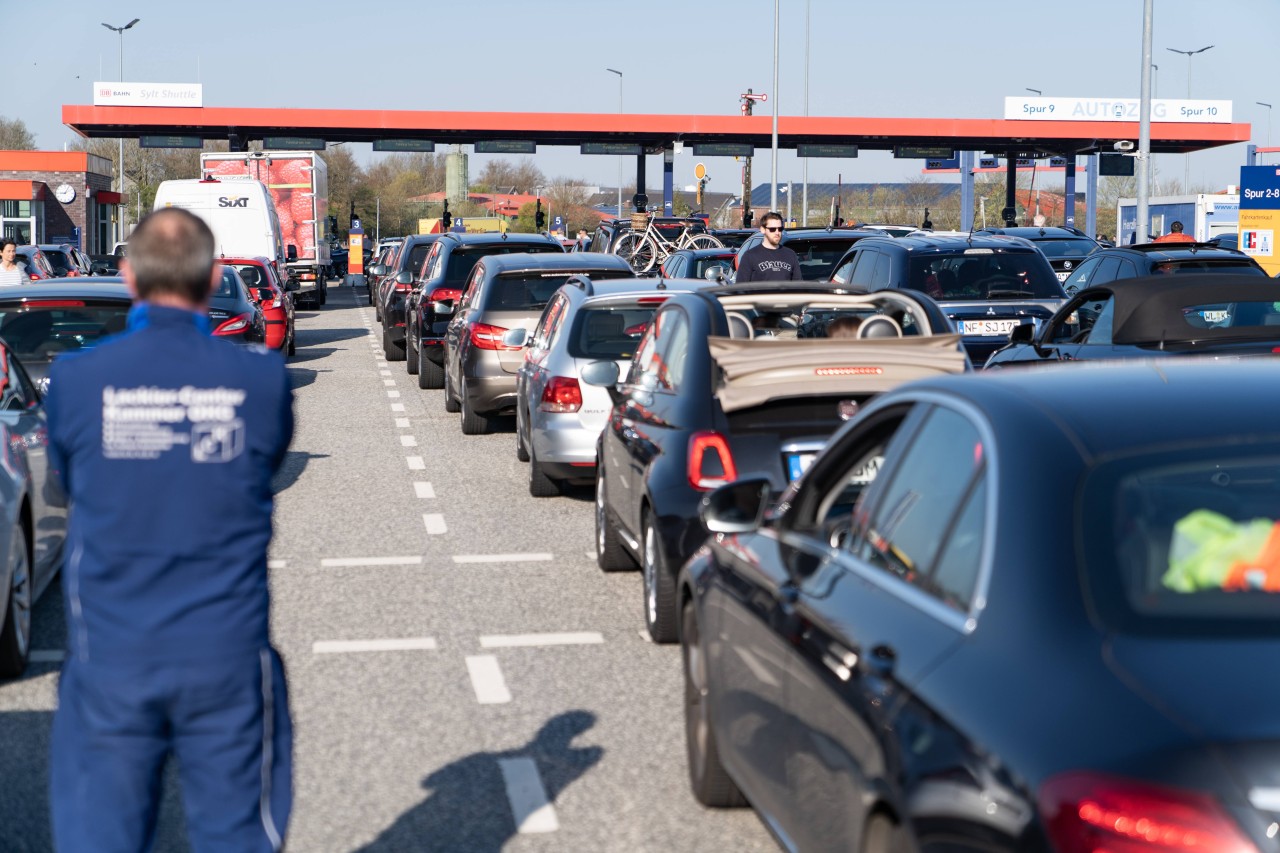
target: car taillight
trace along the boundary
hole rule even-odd
[[[241,314],[230,318],[226,320],[214,329],[213,335],[233,334],[244,330],[250,325],[252,318],[250,314]]]
[[[461,299],[461,290],[455,289],[439,288],[429,294],[427,298],[429,302],[438,302]]]
[[[479,349],[501,351],[512,351],[522,349],[519,347],[512,347],[503,345],[501,339],[508,329],[502,327],[479,323],[470,325],[470,342]]]
[[[43,278],[40,274],[32,272],[33,273],[28,273],[28,276],[31,281],[41,280]]]
[[[1256,849],[1214,798],[1205,794],[1087,772],[1073,772],[1049,778],[1039,789],[1039,803],[1043,821],[1057,853],[1156,853],[1178,850],[1182,853],[1256,853]]]
[[[405,284],[405,283],[396,282],[393,288],[396,293],[404,293],[411,292],[414,288],[414,284],[412,283]]]
[[[690,439],[688,458],[688,481],[696,490],[711,490],[737,479],[736,469],[728,443],[724,436],[715,431],[695,432]]]
[[[539,411],[553,413],[570,413],[579,411],[583,401],[579,383],[575,377],[553,376],[543,390],[539,406]]]

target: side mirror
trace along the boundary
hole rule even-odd
[[[735,534],[752,532],[760,527],[771,496],[771,487],[767,478],[750,478],[721,486],[703,497],[699,507],[700,522],[711,533]]]
[[[443,300],[432,303],[434,307],[434,313],[444,315],[453,314],[456,309],[456,303],[452,300]]]
[[[387,266],[383,264],[375,264],[369,270],[369,274],[376,276],[383,276],[387,274]]]
[[[286,256],[288,261],[296,261],[298,258],[298,251],[296,245],[290,244],[287,248],[287,254]]]
[[[285,290],[288,292],[296,292],[300,290],[300,284],[296,279],[291,278],[285,282]]]
[[[1035,328],[1033,324],[1026,323],[1015,326],[1011,331],[1009,337],[1009,342],[1017,344],[1029,344],[1033,342],[1035,337]]]
[[[581,380],[587,384],[598,387],[613,388],[620,380],[620,369],[615,361],[595,361],[585,366],[580,373]]]
[[[274,291],[269,287],[256,288],[256,293],[259,301],[264,302],[268,302],[274,300],[275,296]]]
[[[507,347],[516,348],[522,348],[526,346],[529,338],[529,334],[527,330],[523,328],[515,328],[507,331],[501,338],[502,344]]]
[[[400,285],[410,285],[414,284],[414,277],[412,272],[406,270],[398,273],[395,278],[396,283]]]
[[[707,269],[704,273],[704,278],[709,281],[718,284],[724,283],[726,277],[723,267],[717,265]]]

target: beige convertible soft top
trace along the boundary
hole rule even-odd
[[[965,371],[967,363],[958,334],[881,339],[736,339],[714,336],[708,338],[712,358],[721,369],[721,379],[716,394],[725,413],[756,406],[775,399],[816,395],[881,393],[910,380]]]

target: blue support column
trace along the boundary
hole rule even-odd
[[[1073,151],[1067,158],[1065,169],[1065,184],[1064,225],[1069,228],[1074,228],[1076,220],[1076,155]]]
[[[1098,183],[1098,170],[1099,156],[1095,153],[1087,156],[1086,168],[1087,172],[1086,181],[1086,231],[1090,237],[1095,237],[1097,233],[1097,205]],[[1118,234],[1112,236],[1117,238]]]
[[[1247,155],[1246,166],[1253,166],[1257,165],[1257,145],[1253,144],[1249,144],[1247,147]]]
[[[960,231],[972,231],[974,219],[974,151],[960,151],[961,190],[960,211]]]
[[[674,153],[673,149],[668,147],[663,149],[663,216],[673,216],[673,194],[674,190],[673,183]]]

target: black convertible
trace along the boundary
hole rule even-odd
[[[1208,354],[1232,356],[1271,354],[1280,343],[1280,283],[1267,278],[1212,273],[1196,275],[1160,275],[1116,281],[1079,291],[1043,324],[1016,327],[1007,346],[993,354],[986,365],[987,369],[1062,361],[1137,358]]]

